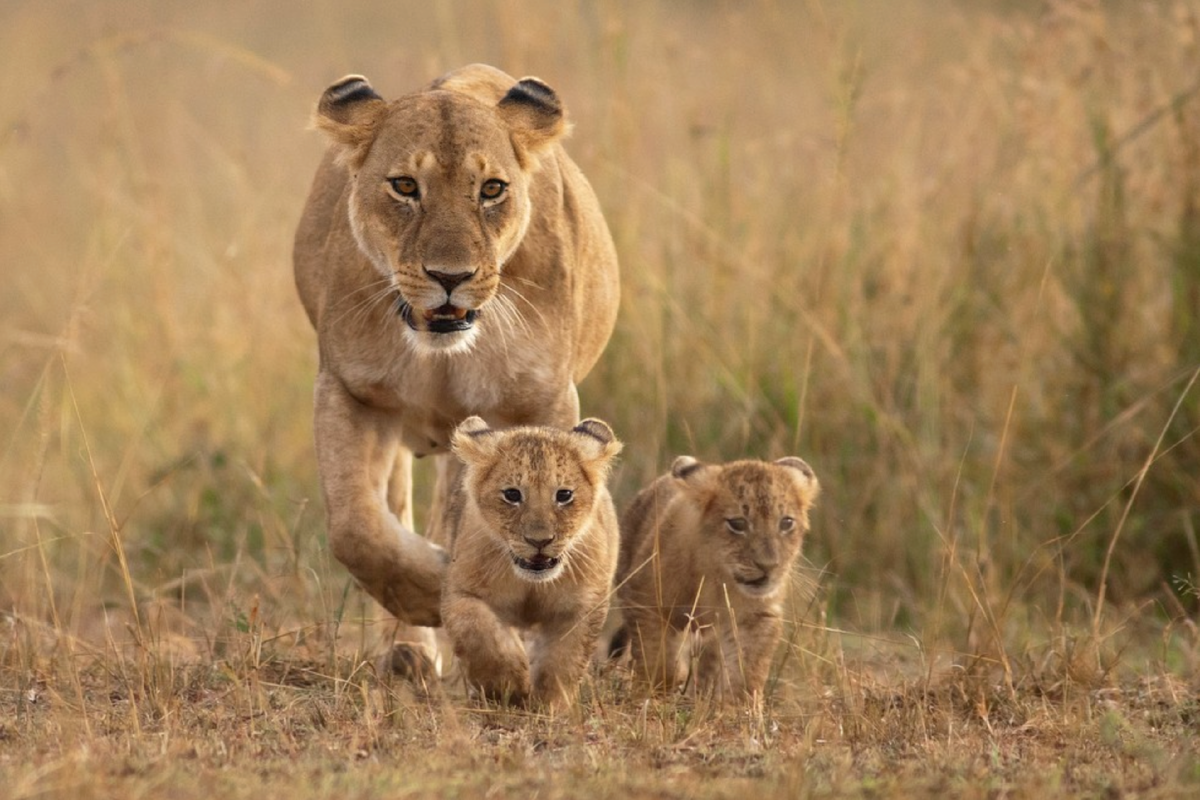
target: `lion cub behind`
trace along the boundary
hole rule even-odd
[[[698,634],[699,652],[697,683],[700,690],[728,698],[762,692],[782,629],[782,607],[788,590],[791,566],[799,553],[819,484],[811,467],[799,458],[784,458],[772,463],[748,460],[710,466],[685,455],[676,459],[669,474],[661,476],[639,494],[621,519],[622,548],[617,578],[625,628],[616,637],[628,638],[636,677],[656,689],[675,688],[687,674],[682,653],[688,631]]]
[[[521,704],[529,700],[554,709],[572,701],[608,611],[610,586],[618,558],[619,534],[617,518],[607,484],[609,464],[622,447],[606,423],[589,418],[570,430],[532,426],[493,431],[480,417],[471,417],[457,427],[451,447],[464,466],[462,483],[448,517],[457,519],[442,607],[442,620],[469,684],[485,696]]]

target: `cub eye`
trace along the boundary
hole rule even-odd
[[[419,197],[419,187],[415,179],[409,176],[401,176],[388,179],[389,184],[393,191],[400,196],[415,199]]]
[[[730,532],[736,535],[744,535],[748,529],[748,524],[746,518],[729,518],[725,520],[727,528]]]
[[[565,505],[570,504],[573,500],[574,494],[572,490],[563,488],[557,491],[555,496],[556,502],[560,505]]]
[[[489,179],[482,184],[480,191],[480,198],[483,200],[494,200],[500,198],[505,192],[508,184],[498,179]]]
[[[783,516],[779,522],[779,530],[783,533],[789,533],[795,528],[795,519],[789,516]]]
[[[516,488],[505,488],[501,493],[504,501],[512,505],[518,505],[522,502],[523,498],[521,490]]]

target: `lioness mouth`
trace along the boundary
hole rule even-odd
[[[513,554],[512,558],[515,564],[522,569],[533,572],[541,572],[552,569],[559,564],[559,558],[552,557],[541,554],[536,555],[529,560]]]
[[[473,309],[463,309],[448,303],[435,309],[422,311],[423,329],[433,333],[450,333],[468,330],[473,326],[479,312]],[[397,311],[408,326],[415,331],[423,330],[417,324],[412,306],[404,301],[400,301]]]

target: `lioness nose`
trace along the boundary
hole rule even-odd
[[[550,544],[554,539],[553,534],[548,534],[546,538],[534,538],[527,536],[523,537],[528,544],[540,550]]]
[[[441,285],[449,295],[459,285],[472,278],[475,273],[475,271],[450,273],[436,270],[425,269],[426,274]]]

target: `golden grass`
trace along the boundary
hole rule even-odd
[[[0,459],[0,783],[6,796],[482,796],[901,796],[1190,795],[1200,782],[1196,701],[1200,478],[1200,7],[1193,0],[1153,3],[822,2],[521,4],[432,3],[202,4],[61,1],[0,7]],[[454,681],[434,700],[378,679],[370,666],[388,627],[326,553],[309,426],[315,343],[291,285],[290,239],[322,142],[304,127],[311,104],[328,81],[353,70],[394,95],[471,60],[543,77],[560,91],[577,125],[570,147],[602,199],[623,261],[624,306],[611,346],[582,390],[585,413],[607,419],[628,445],[614,486],[619,504],[681,452],[709,459],[799,454],[815,466],[825,488],[769,703],[757,711],[722,714],[682,699],[644,703],[628,697],[620,673],[597,676],[568,720],[472,707]]]

